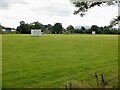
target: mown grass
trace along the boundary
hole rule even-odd
[[[3,88],[54,88],[58,87],[59,88],[63,88],[67,83],[72,82],[78,82],[82,80],[88,83],[95,83],[94,73],[103,74],[104,74],[106,80],[110,80],[110,86],[117,86],[117,82],[118,66],[118,36],[116,35],[44,35],[41,37],[32,37],[29,35],[15,34],[17,35],[3,35],[3,43],[2,47],[3,59]]]

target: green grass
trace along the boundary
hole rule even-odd
[[[116,80],[117,80],[118,68],[118,35],[65,35],[44,35],[41,37],[32,37],[29,35],[15,34],[17,35],[5,34],[7,35],[3,35],[3,43],[2,47],[3,59],[3,87],[6,88],[46,88],[51,87],[53,88],[58,87],[62,88],[66,84],[70,82],[78,82],[82,80],[89,83],[95,83],[94,73],[103,74],[104,74],[106,80],[110,80],[111,86],[116,85],[117,85]]]

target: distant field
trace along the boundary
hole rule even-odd
[[[2,54],[3,54],[2,60],[3,64],[3,88],[39,88],[54,87],[52,88],[59,87],[64,87],[66,83],[73,82],[78,82],[82,80],[85,82],[91,83],[95,83],[94,73],[103,74],[104,74],[106,80],[110,80],[110,84],[111,86],[115,86],[117,85],[118,63],[118,36],[116,35],[78,35],[80,34],[74,35],[44,35],[41,37],[32,37],[29,35],[25,35],[19,34],[15,35],[11,34],[9,35],[5,34],[4,36],[3,34]]]

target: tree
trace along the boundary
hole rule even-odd
[[[111,28],[111,34],[120,34],[117,29],[113,28],[112,30]]]
[[[45,33],[47,33],[47,25],[45,25],[41,24],[41,31]]]
[[[119,24],[120,20],[120,16],[117,16],[117,18],[114,18],[110,23],[109,27],[112,27]]]
[[[100,0],[96,1],[98,0],[95,1],[91,0],[93,1],[88,0],[90,1],[76,0],[70,0],[75,6],[75,7],[79,8],[73,12],[75,13],[73,14],[81,14],[79,15],[84,16],[85,15],[85,11],[86,12],[91,8],[96,7],[94,6],[108,5],[108,6],[113,5],[117,3],[119,3],[119,1],[115,0],[108,0],[98,1]]]
[[[112,32],[109,27],[105,26],[103,30],[104,34],[111,34]]]
[[[66,28],[69,34],[71,33],[75,33],[73,32],[75,31],[73,26],[71,25],[70,25]]]
[[[80,30],[80,33],[85,33],[86,28],[82,26]]]
[[[104,32],[104,28],[103,27],[99,27],[101,34],[106,34]]]
[[[54,27],[50,24],[48,24],[47,27],[50,32],[52,32],[53,28]]]
[[[17,32],[15,33],[21,33],[21,29],[19,25],[16,30]]]
[[[53,29],[52,33],[57,34],[62,33],[62,24],[60,23],[55,23],[54,27],[53,25]]]
[[[90,30],[90,34],[93,30],[94,31],[98,34],[100,34],[101,33],[98,26],[96,25],[92,25]]]
[[[37,21],[38,22],[34,22],[30,24],[31,29],[41,29],[42,24]]]
[[[23,21],[21,21],[20,24],[21,25],[17,27],[17,31],[23,34],[30,34],[31,33],[31,29],[29,24],[27,24]]]
[[[52,33],[53,29],[53,26],[50,24],[46,25],[45,24],[46,33]]]
[[[26,23],[24,21],[20,21],[20,25],[24,25]]]
[[[120,3],[120,1],[118,0],[107,0],[103,1],[105,0],[101,1],[97,0],[99,1],[95,0],[97,1],[84,1],[84,2],[81,0],[70,0],[75,6],[75,7],[79,8],[78,9],[74,11],[75,16],[76,14],[80,14],[80,15],[82,18],[89,9],[94,7],[97,6],[107,5],[108,6],[113,5],[117,3]],[[111,22],[109,26],[111,26],[111,27],[119,23],[120,21],[120,16],[117,16],[117,18],[114,18]]]
[[[24,24],[26,25],[22,25],[20,26],[21,32],[21,33],[26,34],[30,34],[31,33],[31,29],[29,25],[30,24]]]

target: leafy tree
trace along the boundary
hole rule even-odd
[[[30,34],[31,33],[31,29],[29,25],[30,24],[24,24],[26,25],[22,25],[20,26],[21,32],[21,33],[26,34]]]
[[[62,24],[60,23],[55,23],[54,27],[53,25],[53,29],[52,33],[56,34],[61,33],[62,33]]]
[[[50,24],[48,24],[47,27],[50,32],[52,32],[53,28],[54,27]]]
[[[97,0],[99,1],[95,0],[97,1],[90,1],[76,0],[70,0],[75,6],[75,7],[79,8],[73,12],[75,13],[73,14],[81,14],[79,15],[84,16],[85,15],[85,11],[86,12],[91,8],[95,7],[96,6],[109,5],[107,6],[113,5],[117,3],[119,3],[119,1],[113,0],[109,0],[103,1],[105,0],[101,1]]]
[[[41,25],[42,26],[39,22],[35,22],[35,24],[34,28],[37,29],[41,29]]]
[[[81,28],[82,30],[86,30],[86,29],[83,25]]]
[[[103,27],[99,27],[101,34],[106,34],[104,32],[104,28]]]
[[[53,26],[50,24],[46,25],[45,26],[46,33],[52,33],[53,29]]]
[[[103,30],[104,34],[111,34],[112,32],[109,27],[105,26]]]
[[[117,18],[114,18],[110,23],[109,27],[112,27],[119,24],[120,20],[120,16],[117,16]]]
[[[74,33],[74,27],[71,25],[70,25],[66,28],[69,34],[72,33]]]
[[[34,22],[30,24],[31,29],[41,29],[42,24],[37,21],[38,22]]]
[[[30,28],[33,29],[41,29],[42,32],[46,32],[46,25],[44,25],[37,21],[37,22],[30,23]]]
[[[93,30],[94,31],[98,34],[100,34],[101,33],[98,26],[96,25],[92,25],[90,30],[90,34]]]
[[[26,23],[24,21],[20,21],[20,25],[24,25]]]
[[[82,26],[80,30],[80,33],[85,33],[86,28],[83,26]]]
[[[74,33],[80,33],[80,29],[76,29],[75,28]]]
[[[83,3],[83,0],[70,0],[75,6],[75,7],[79,8],[78,9],[74,11],[75,16],[76,14],[80,14],[80,15],[82,18],[89,9],[94,7],[97,6],[107,5],[108,6],[113,5],[120,2],[119,0],[107,0],[103,1],[105,0],[101,1],[84,1]],[[111,26],[111,27],[119,23],[120,21],[120,16],[117,16],[117,18],[114,18],[111,22],[109,26]]]
[[[15,33],[19,33],[17,34],[21,33],[21,29],[19,25],[16,30],[17,32]]]
[[[120,34],[118,30],[114,28],[114,29],[111,30],[111,34]]]
[[[21,21],[20,24],[21,25],[17,27],[17,31],[24,34],[30,34],[31,33],[31,29],[29,24],[27,24],[23,21]]]

